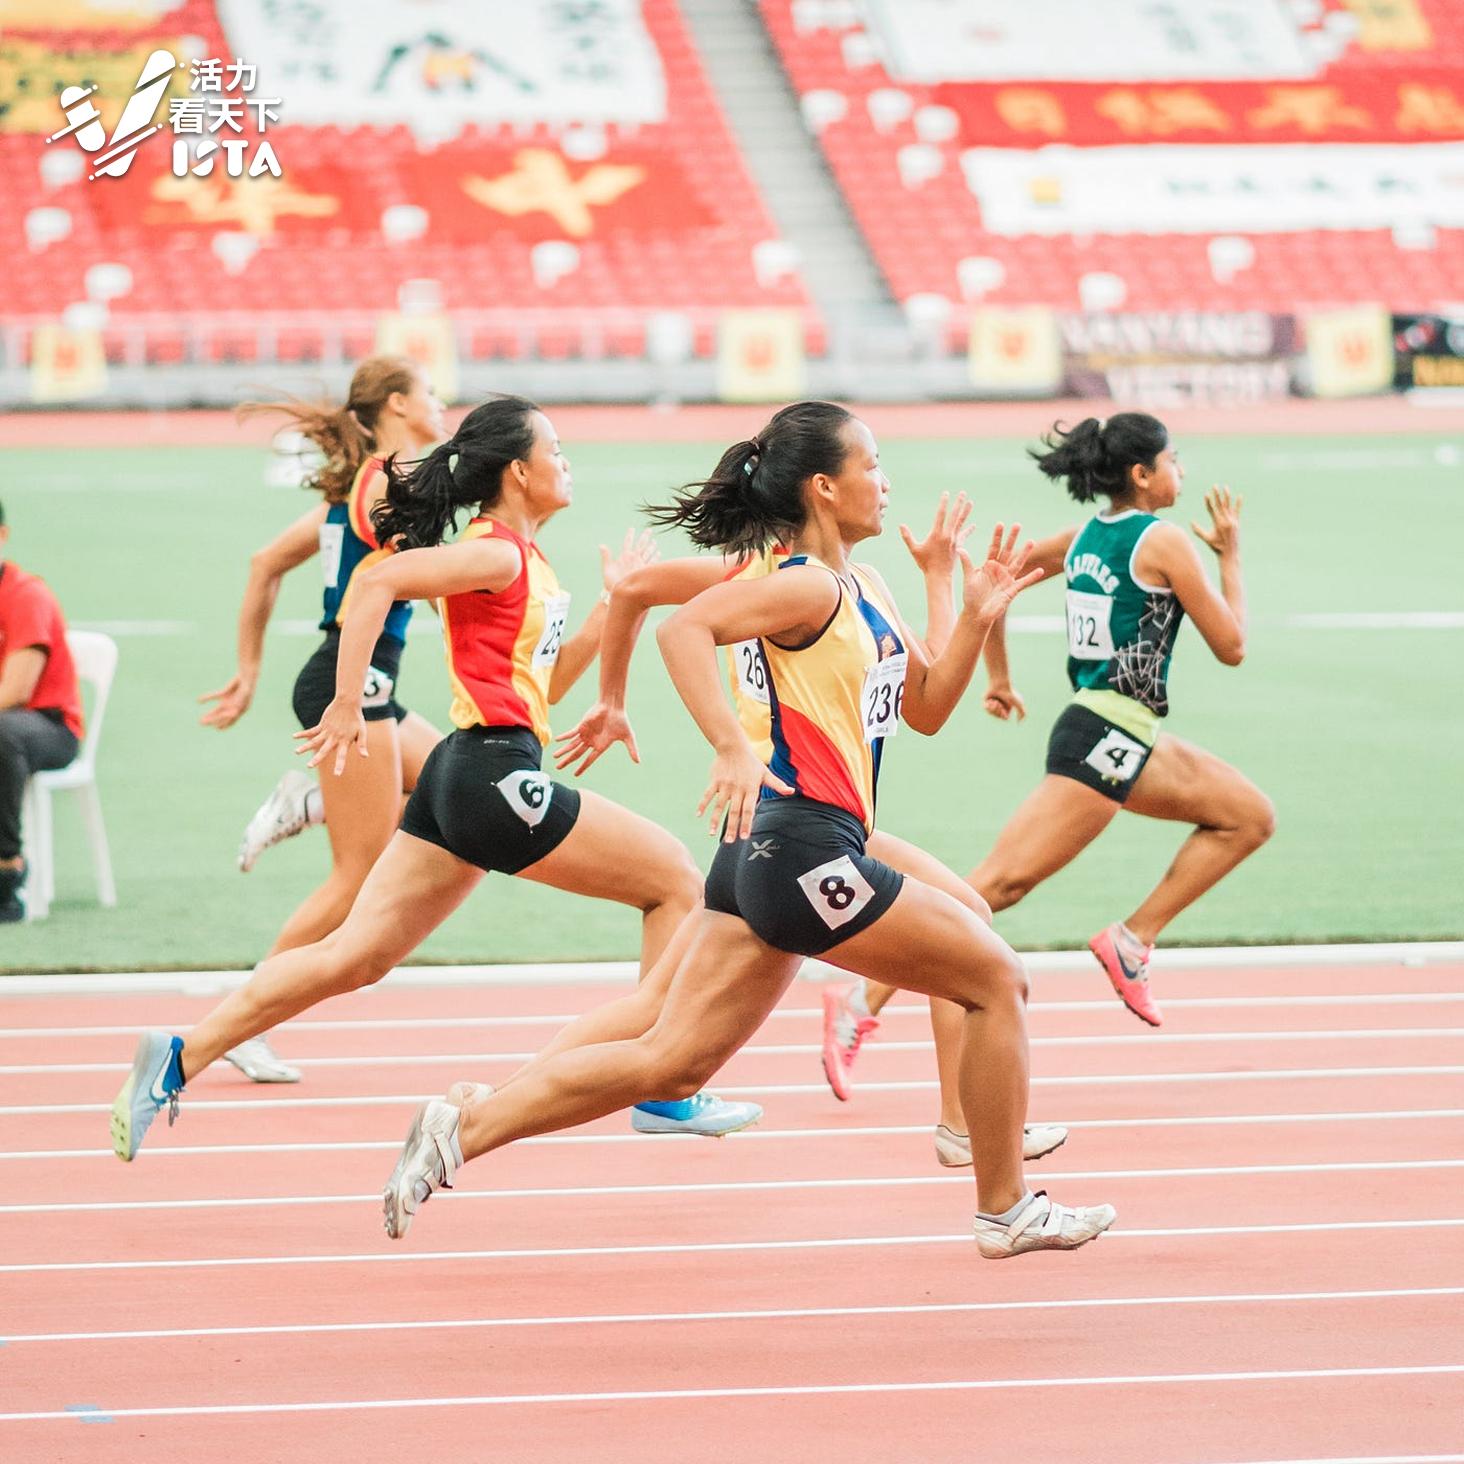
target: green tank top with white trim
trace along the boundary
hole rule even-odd
[[[1065,559],[1069,680],[1078,694],[1110,691],[1138,703],[1159,718],[1168,713],[1167,674],[1183,611],[1172,590],[1146,584],[1136,576],[1132,565],[1144,536],[1160,521],[1155,515],[1130,510],[1093,517],[1076,535]]]

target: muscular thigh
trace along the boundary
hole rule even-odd
[[[1064,866],[1105,829],[1119,810],[1119,804],[1083,784],[1059,775],[1047,774],[1004,826],[994,847],[972,879],[981,890],[980,872],[987,869],[1006,879],[1035,884]]]
[[[1160,819],[1179,821],[1206,827],[1235,827],[1258,802],[1264,802],[1264,795],[1246,776],[1217,756],[1178,738],[1165,734],[1160,736],[1125,805],[1129,811]]]
[[[880,830],[876,830],[868,837],[866,853],[901,873],[912,876],[960,901],[982,918],[989,921],[991,917],[990,909],[969,883],[929,852],[903,839]]]

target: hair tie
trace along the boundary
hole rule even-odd
[[[744,474],[750,478],[760,462],[761,447],[753,439],[753,452],[744,465]]]

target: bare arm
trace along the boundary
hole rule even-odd
[[[265,633],[284,576],[318,552],[320,526],[325,522],[329,507],[322,503],[299,518],[269,544],[253,553],[237,626],[237,668],[234,677],[222,687],[199,697],[200,703],[216,702],[200,719],[202,724],[224,729],[236,722],[250,706],[261,668]]]
[[[26,707],[45,667],[48,652],[40,646],[25,646],[13,650],[5,657],[3,671],[0,675],[0,711]]]
[[[948,493],[941,494],[931,530],[924,540],[916,541],[906,525],[900,524],[900,536],[923,575],[927,605],[927,628],[922,647],[928,658],[938,655],[948,642],[955,622],[951,591],[951,582],[957,562],[957,554],[971,530],[966,525],[972,506],[964,493],[959,494],[947,518]]]
[[[699,816],[710,807],[713,832],[723,808],[727,813],[726,841],[747,837],[762,785],[790,794],[793,790],[772,775],[756,755],[723,691],[715,647],[761,636],[798,643],[814,635],[836,609],[841,591],[835,578],[823,569],[807,566],[783,570],[768,578],[717,585],[697,596],[660,626],[656,635],[672,682],[716,754],[709,785],[697,809]]]
[[[575,762],[574,775],[581,775],[617,741],[624,741],[632,761],[639,763],[638,747],[625,710],[625,696],[632,653],[651,606],[683,604],[726,578],[738,565],[725,559],[703,556],[647,565],[630,572],[613,588],[601,635],[599,697],[574,729],[556,738],[555,768],[561,771]]]
[[[602,595],[577,633],[561,646],[551,677],[548,700],[556,704],[573,686],[603,648],[604,632],[608,620],[606,596]],[[600,545],[604,591],[612,596],[615,589],[625,578],[653,561],[656,551],[649,531],[643,532],[637,539],[633,529],[628,531],[620,554],[612,558],[609,549]],[[628,663],[629,647],[624,654]]]
[[[370,657],[392,604],[399,600],[439,598],[475,590],[501,591],[511,585],[522,570],[522,554],[514,543],[499,537],[481,537],[448,545],[402,551],[356,573],[339,645],[335,696],[316,727],[297,733],[298,753],[312,752],[310,766],[316,766],[333,756],[334,773],[342,772],[348,751],[354,744],[362,756],[368,755],[361,706]]]
[[[1227,665],[1239,665],[1245,655],[1247,614],[1239,545],[1240,497],[1232,500],[1228,488],[1214,488],[1204,499],[1213,521],[1208,529],[1194,523],[1194,532],[1218,555],[1221,585],[1219,593],[1211,586],[1197,550],[1179,527],[1165,523],[1157,525],[1143,539],[1134,567],[1146,581],[1170,587],[1217,659]]]

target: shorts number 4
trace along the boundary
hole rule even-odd
[[[847,854],[811,869],[798,878],[798,884],[824,923],[831,929],[838,928],[856,917],[874,896],[874,891]]]
[[[1084,761],[1106,779],[1117,782],[1125,782],[1133,778],[1144,761],[1149,749],[1137,741],[1112,728],[1091,750]]]

